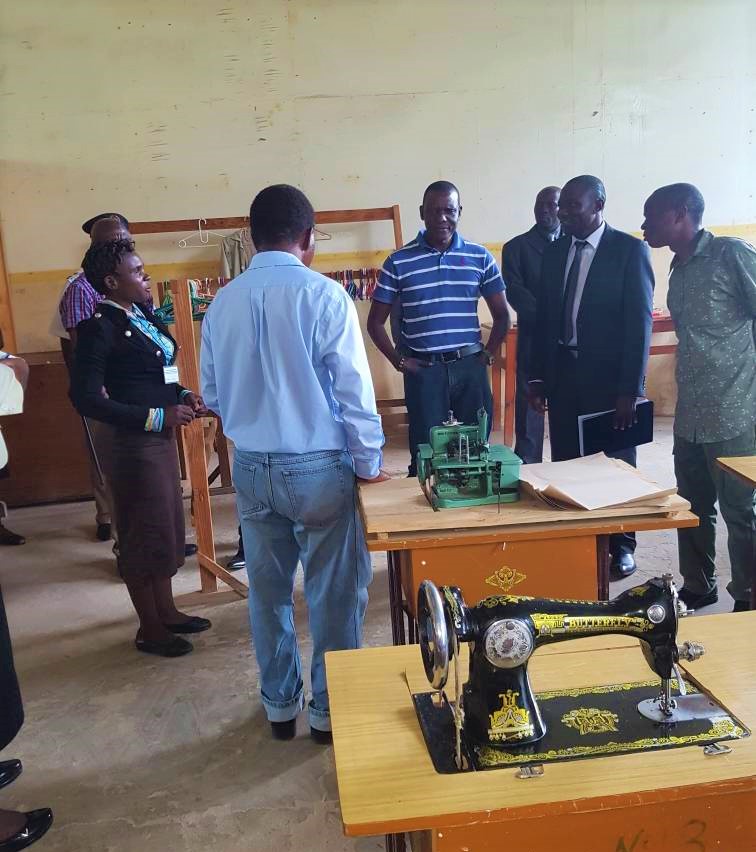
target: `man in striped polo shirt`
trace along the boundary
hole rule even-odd
[[[486,247],[464,240],[456,231],[462,209],[457,188],[448,181],[436,181],[425,190],[419,213],[426,227],[412,241],[388,257],[383,266],[368,319],[368,332],[381,353],[404,375],[405,397],[409,417],[410,475],[416,475],[417,445],[428,441],[430,428],[441,424],[451,410],[461,423],[474,424],[481,406],[486,409],[491,424],[492,400],[488,369],[508,330],[509,316],[503,280],[495,260]],[[393,303],[399,299],[401,309],[401,340],[395,349],[384,327]],[[477,307],[480,296],[485,298],[493,318],[493,327],[485,348],[482,342]]]

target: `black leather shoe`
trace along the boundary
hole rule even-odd
[[[109,541],[112,536],[112,531],[110,523],[97,523],[96,538],[100,541]]]
[[[718,592],[717,588],[703,594],[695,593],[691,591],[683,586],[678,592],[678,596],[689,609],[696,610],[713,604],[718,601]]]
[[[7,545],[16,546],[26,544],[26,539],[22,536],[6,528],[0,522],[0,545]]]
[[[198,552],[198,548],[196,544],[192,543],[186,543],[185,546],[185,557],[193,556]]]
[[[226,565],[227,570],[232,571],[244,569],[246,564],[244,552],[240,550],[227,560]]]
[[[635,572],[637,567],[633,555],[629,553],[622,553],[611,557],[610,576],[613,579],[624,579],[631,576]]]
[[[749,611],[751,610],[750,601],[735,600],[734,605],[732,612],[738,612]]]
[[[175,634],[194,634],[203,632],[211,628],[212,624],[210,620],[196,616],[192,616],[182,623],[174,624],[163,624],[169,631]]]
[[[332,731],[325,731],[317,729],[311,726],[311,737],[318,745],[331,745],[333,741]]]
[[[179,636],[174,636],[172,639],[165,642],[160,642],[147,640],[137,637],[135,641],[135,645],[138,650],[144,653],[152,654],[167,657],[178,657],[190,653],[193,649],[193,645],[188,641]]]
[[[53,820],[53,813],[49,808],[30,811],[25,814],[26,823],[23,829],[9,838],[0,842],[0,852],[17,852],[30,846],[42,837],[51,827]]]
[[[270,722],[272,735],[274,739],[283,741],[293,739],[296,734],[296,718],[282,722]]]
[[[20,760],[15,759],[4,761],[0,761],[0,788],[6,787],[19,777],[22,771],[22,764]]]

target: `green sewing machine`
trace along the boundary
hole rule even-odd
[[[450,410],[448,419],[441,426],[430,428],[429,443],[418,446],[417,467],[420,484],[433,509],[513,502],[519,500],[519,471],[522,460],[510,449],[502,445],[488,445],[488,419],[486,411],[480,408],[477,425],[464,425],[459,423]]]

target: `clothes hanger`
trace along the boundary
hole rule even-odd
[[[198,221],[198,229],[196,233],[187,235],[178,240],[178,247],[183,248],[203,247],[212,246],[218,246],[220,242],[210,242],[210,236],[215,237],[220,240],[225,239],[223,235],[213,231],[205,230],[202,226],[207,224],[207,220],[201,217]],[[194,238],[198,239],[200,243],[191,242]]]

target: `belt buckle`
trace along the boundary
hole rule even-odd
[[[450,363],[454,361],[459,360],[459,350],[455,350],[447,352],[441,352],[441,358],[443,363]]]

